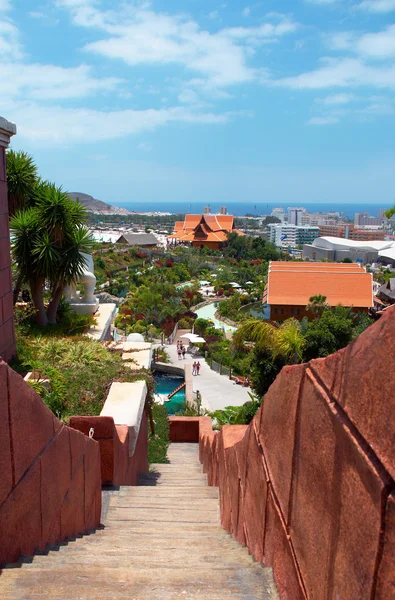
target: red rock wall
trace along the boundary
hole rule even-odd
[[[52,544],[96,528],[100,524],[101,502],[100,455],[98,444],[60,422],[45,405],[33,389],[4,362],[0,360],[0,565],[17,560],[20,555],[31,555],[37,550],[44,550],[47,544]]]
[[[13,309],[11,271],[8,208],[6,184],[5,155],[5,148],[0,146],[0,355],[5,361],[9,361],[15,354],[15,339]]]
[[[390,600],[395,598],[395,384],[395,307],[346,348],[332,356],[301,365],[284,368],[270,388],[257,415],[248,427],[225,426],[220,434],[208,431],[206,419],[200,422],[200,456],[211,485],[219,485],[222,525],[242,543],[246,544],[256,559],[272,567],[281,598],[285,600]]]
[[[102,485],[137,485],[139,474],[148,472],[148,419],[144,410],[133,457],[129,457],[129,431],[127,426],[115,425],[112,417],[99,416],[95,417],[86,416],[70,418],[70,426],[88,436],[90,428],[94,428],[94,439],[98,441],[100,446]]]

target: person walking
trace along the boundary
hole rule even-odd
[[[192,368],[192,375],[195,376],[196,374],[196,361],[194,361]]]
[[[200,364],[199,360],[196,364],[196,374],[199,375],[200,371]]]
[[[197,410],[198,416],[200,416],[200,412],[201,408],[202,400],[201,394],[199,390],[197,390],[196,393],[196,400]]]
[[[185,358],[186,350],[185,346],[182,346],[182,356],[184,360]]]
[[[178,358],[180,361],[181,357],[181,350],[179,345],[177,350]]]

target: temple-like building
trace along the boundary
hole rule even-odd
[[[167,238],[182,243],[190,243],[194,247],[208,247],[214,249],[221,249],[227,242],[228,233],[236,233],[243,236],[245,234],[234,227],[234,217],[229,215],[199,215],[187,214],[184,221],[179,221],[175,223],[175,232]]]

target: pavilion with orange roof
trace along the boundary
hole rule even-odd
[[[226,245],[228,237],[228,233],[236,233],[242,236],[246,234],[235,228],[234,221],[234,217],[229,215],[199,215],[187,214],[184,221],[179,221],[175,223],[174,233],[167,238],[171,241],[182,243],[189,243],[194,247],[208,247],[214,249],[219,249]]]

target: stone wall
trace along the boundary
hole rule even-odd
[[[98,443],[61,423],[45,405],[33,389],[4,362],[0,360],[0,565],[16,561],[20,555],[31,555],[38,550],[44,550],[47,544],[52,544],[92,530],[100,525],[101,503],[100,454]]]
[[[15,127],[0,117],[0,355],[5,361],[9,361],[15,354],[15,340],[12,291],[10,251],[9,224],[6,176],[5,148],[8,144],[9,138],[15,131]]]
[[[200,457],[210,485],[219,485],[222,525],[247,547],[257,560],[272,568],[281,598],[291,600],[388,600],[395,597],[395,372],[393,366],[395,351],[395,308],[387,311],[383,317],[346,348],[325,359],[314,360],[307,364],[284,368],[270,388],[259,411],[250,426],[224,426],[220,434],[210,430],[208,419],[199,419]],[[196,441],[196,424],[192,423],[186,428],[174,418],[170,421],[173,441],[189,441]]]

